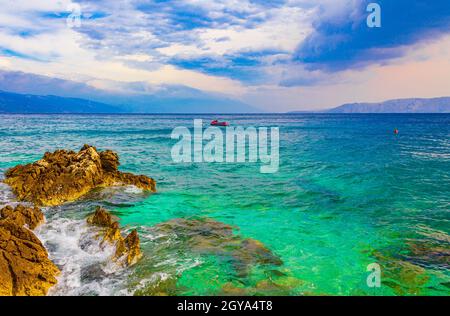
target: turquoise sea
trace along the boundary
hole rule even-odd
[[[50,256],[62,270],[59,283],[49,294],[56,295],[130,295],[134,294],[213,295],[236,293],[265,295],[450,295],[450,115],[414,115],[268,114],[259,115],[0,115],[0,174],[10,167],[39,160],[45,152],[63,148],[79,150],[85,142],[101,150],[112,149],[120,155],[121,170],[151,176],[157,181],[157,193],[148,195],[132,187],[106,189],[94,193],[80,201],[44,210],[48,222],[36,232],[49,250]],[[173,163],[170,152],[176,141],[170,137],[173,128],[179,126],[193,127],[193,118],[200,118],[207,122],[215,118],[229,121],[233,126],[280,127],[280,166],[278,174],[263,174],[259,172],[260,163]],[[252,265],[246,274],[237,273],[224,244],[222,252],[198,253],[176,235],[163,235],[154,225],[176,218],[210,218],[233,226],[235,235],[260,241],[283,261],[282,266]],[[85,223],[85,218],[97,205],[103,205],[120,218],[121,225],[127,229],[138,228],[145,257],[136,265],[126,270],[117,269],[108,259],[110,249],[101,249],[87,240],[93,233]],[[367,284],[367,265],[377,262],[381,267],[381,287],[370,288]],[[0,204],[14,202],[14,197],[5,185],[0,185]],[[399,128],[399,136],[393,133],[394,128]]]

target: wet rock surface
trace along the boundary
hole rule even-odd
[[[68,201],[74,201],[95,188],[119,185],[133,185],[141,189],[154,192],[156,188],[155,180],[143,175],[135,175],[118,171],[119,157],[115,152],[108,150],[100,152],[93,146],[84,145],[79,152],[64,150],[58,150],[52,153],[47,152],[41,160],[27,165],[19,165],[8,170],[5,174],[5,183],[11,186],[13,191],[21,201],[27,201],[43,206],[56,206]]]
[[[32,231],[38,226],[44,222],[44,216],[40,209],[36,207],[27,207],[19,204],[14,208],[8,205],[1,209],[0,210],[0,218],[9,219],[16,223],[17,225],[22,226],[27,225]]]
[[[56,276],[60,273],[58,268],[49,260],[47,251],[35,234],[25,226],[34,229],[45,220],[41,211],[37,207],[32,208],[19,205],[14,208],[7,206],[0,210],[0,296],[12,296],[16,295],[20,296],[29,295],[35,296],[42,295],[46,295],[49,288],[57,283]]]
[[[117,261],[120,264],[127,266],[134,265],[142,256],[140,248],[140,240],[136,230],[131,231],[125,238],[122,235],[119,224],[116,217],[112,216],[109,211],[101,207],[97,207],[95,213],[88,217],[87,222],[92,225],[98,226],[102,229],[100,235],[102,239],[102,243],[107,243],[115,245],[116,249],[113,260]]]

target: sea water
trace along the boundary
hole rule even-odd
[[[36,232],[48,249],[50,257],[61,269],[58,285],[50,291],[50,295],[136,295],[155,292],[147,291],[173,279],[168,294],[203,295],[226,294],[226,288],[241,289],[242,293],[308,295],[449,295],[450,211],[450,114],[390,115],[269,114],[259,115],[0,115],[0,174],[11,167],[40,159],[45,152],[63,148],[77,150],[87,143],[101,150],[110,149],[120,154],[120,170],[151,176],[157,181],[157,194],[149,194],[133,187],[111,188],[94,192],[87,198],[57,207],[44,209],[47,221]],[[210,120],[215,119],[226,120],[234,126],[280,127],[280,164],[278,173],[264,174],[259,172],[260,165],[253,163],[174,163],[170,151],[176,140],[171,139],[171,131],[178,126],[192,128],[194,119]],[[159,223],[177,218],[196,218],[207,217],[233,226],[235,235],[259,240],[284,262],[281,266],[252,266],[247,275],[237,275],[231,259],[221,254],[192,252],[177,239],[153,229]],[[124,230],[138,229],[144,258],[136,265],[125,270],[110,262],[113,249],[96,244],[93,230],[85,222],[85,217],[101,204],[118,217]],[[367,265],[378,262],[382,269],[381,288],[369,288]],[[7,186],[0,184],[0,204],[14,202],[14,196]],[[399,135],[392,133],[397,127]]]

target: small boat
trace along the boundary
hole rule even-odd
[[[217,120],[212,120],[214,121],[211,121],[210,125],[213,126],[229,126],[229,123],[224,121],[225,122],[221,122]]]

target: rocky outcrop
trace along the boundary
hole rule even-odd
[[[117,185],[133,185],[144,190],[156,191],[156,184],[154,180],[146,176],[140,175],[135,175],[118,171],[119,159],[115,152],[108,150],[100,152],[93,146],[86,145],[78,152],[63,150],[58,150],[52,153],[47,152],[41,160],[27,165],[19,165],[7,171],[4,182],[12,187],[13,191],[21,201],[27,201],[43,206],[52,206],[59,205],[65,202],[75,200],[97,187],[103,187]]]
[[[29,229],[34,230],[38,226],[44,222],[44,215],[38,207],[26,207],[22,205],[18,205],[14,208],[8,205],[1,209],[0,210],[0,218],[12,220],[14,222],[18,225],[21,226],[27,225]]]
[[[238,276],[245,277],[248,273],[251,266],[256,265],[279,266],[283,264],[282,260],[277,256],[261,242],[250,238],[241,238],[240,236],[233,234],[233,227],[228,225],[208,218],[194,219],[188,219],[178,218],[156,225],[154,229],[160,234],[168,236],[167,238],[175,238],[189,250],[204,254],[214,254],[223,257],[229,257],[232,264]]]
[[[111,215],[105,208],[97,207],[95,213],[88,217],[87,221],[89,224],[97,226],[101,228],[102,243],[107,243],[115,245],[116,249],[113,260],[117,261],[118,263],[126,266],[130,266],[136,263],[142,256],[140,249],[140,240],[136,230],[131,231],[124,239],[121,233],[119,225],[116,218]]]
[[[44,221],[44,217],[41,211],[37,207],[32,208],[19,205],[15,209],[9,206],[0,209],[0,296],[9,296],[16,295],[20,296],[29,295],[35,296],[42,295],[46,295],[49,288],[57,283],[56,276],[60,273],[58,268],[49,260],[47,251],[40,241],[30,229],[33,229]]]

